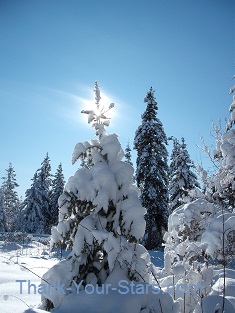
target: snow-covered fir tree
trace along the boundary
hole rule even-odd
[[[49,221],[49,222],[51,226],[50,227],[54,226],[58,224],[58,216],[59,212],[58,208],[59,208],[58,204],[58,200],[60,196],[63,192],[65,182],[63,173],[62,164],[60,163],[54,176],[54,178],[52,181],[52,183],[50,193],[50,213],[51,217]]]
[[[50,222],[51,218],[50,205],[50,198],[51,174],[51,170],[50,161],[48,153],[41,164],[41,168],[37,170],[32,180],[33,181],[30,189],[27,190],[25,199],[23,203],[23,210],[25,224],[24,231],[30,233],[50,233],[50,229],[51,225]]]
[[[154,91],[151,87],[144,100],[147,104],[146,110],[142,116],[142,123],[138,128],[135,135],[134,143],[134,147],[137,151],[137,160],[136,177],[137,185],[141,191],[141,204],[147,209],[146,220],[146,233],[144,239],[144,244],[147,249],[153,249],[161,246],[163,234],[167,228],[168,210],[168,168],[167,161],[168,153],[166,148],[167,142],[167,138],[165,134],[163,126],[160,120],[156,117],[158,108],[154,95]]]
[[[4,207],[4,194],[2,188],[0,188],[0,232],[7,232],[7,228],[5,212]]]
[[[82,162],[88,158],[91,165],[89,168],[83,167],[77,170],[74,176],[70,177],[59,200],[59,222],[57,226],[52,228],[52,246],[65,242],[73,249],[67,258],[50,269],[43,277],[43,283],[48,282],[59,281],[66,286],[67,295],[46,294],[42,295],[42,308],[47,309],[56,308],[60,306],[64,298],[74,290],[74,285],[72,281],[81,282],[80,290],[84,289],[89,284],[101,286],[106,283],[115,284],[122,279],[139,282],[152,282],[154,269],[147,251],[139,242],[144,234],[145,226],[144,214],[146,212],[139,201],[136,188],[132,183],[133,167],[122,160],[124,154],[116,134],[107,135],[104,126],[110,123],[106,116],[107,111],[114,106],[112,103],[106,111],[100,104],[100,93],[96,82],[95,92],[96,106],[93,110],[81,112],[88,114],[88,121],[93,123],[98,139],[76,144],[72,157],[72,163],[75,163],[78,159]],[[79,307],[79,299],[77,304]]]
[[[51,217],[50,198],[51,178],[51,170],[50,159],[47,152],[46,156],[41,164],[41,168],[38,171],[38,185],[39,189],[38,189],[41,206],[41,210],[43,214],[45,221],[44,229],[44,233],[50,233],[51,227],[51,222],[50,224]]]
[[[195,166],[189,155],[186,144],[183,137],[181,145],[176,138],[173,138],[173,148],[171,156],[170,172],[169,177],[170,178],[169,183],[169,204],[170,212],[174,211],[174,210],[184,202],[187,197],[190,197],[189,191],[196,188],[200,188],[200,185],[197,180],[197,177],[193,170]]]
[[[125,155],[124,153],[125,158],[125,162],[131,165],[132,167],[133,165],[133,164],[131,160],[131,151],[132,151],[130,147],[129,142],[128,142],[126,147],[125,150]]]
[[[32,183],[30,188],[26,190],[25,195],[25,199],[22,204],[22,209],[21,211],[23,215],[24,226],[23,227],[23,231],[29,233],[43,233],[44,231],[45,220],[41,209],[41,204],[39,196],[41,194],[38,192],[40,188],[38,182],[38,178],[37,171],[32,179]]]
[[[173,178],[177,170],[177,162],[179,154],[180,146],[178,139],[174,137],[171,137],[167,139],[169,140],[173,140],[173,145],[172,152],[170,158],[171,161],[169,167],[169,212],[171,213],[173,209],[177,207],[182,203],[178,200],[180,199],[180,195],[179,197],[175,199],[175,203],[173,205],[172,200],[171,194],[173,187],[174,189],[174,185],[172,185]]]
[[[19,186],[16,180],[16,176],[15,171],[11,163],[9,163],[9,166],[7,170],[6,168],[6,176],[2,178],[3,180],[2,188],[3,198],[3,202],[4,210],[6,218],[7,226],[8,231],[13,231],[17,230],[15,227],[15,219],[18,214],[19,208],[20,203],[17,191],[15,189]]]

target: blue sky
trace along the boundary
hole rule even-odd
[[[232,100],[228,93],[234,73],[235,31],[234,19],[235,11],[235,2],[231,0],[167,0],[134,0],[119,1],[103,0],[98,1],[64,0],[20,0],[0,0],[0,136],[1,142],[0,175],[4,175],[10,161],[13,164],[20,187],[18,191],[21,197],[30,185],[33,176],[48,151],[51,161],[53,173],[61,161],[66,179],[75,172],[79,164],[71,165],[71,154],[76,143],[94,138],[94,130],[87,124],[80,113],[94,97],[93,93],[94,81],[98,80],[102,96],[115,103],[115,111],[108,132],[117,132],[124,149],[128,140],[132,146],[135,131],[141,122],[141,115],[145,109],[144,97],[151,86],[156,90],[155,94],[159,108],[158,115],[168,136],[185,137],[189,152],[195,162],[202,160],[207,165],[207,161],[195,144],[200,144],[200,134],[204,135],[206,142],[213,142],[209,133],[211,122],[228,116],[228,109]]]

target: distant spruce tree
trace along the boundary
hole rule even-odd
[[[126,163],[131,165],[132,167],[133,165],[133,163],[131,159],[131,151],[132,151],[130,147],[129,143],[128,141],[126,148],[125,147],[125,152],[124,154],[125,160],[124,160]],[[136,182],[135,175],[133,175],[133,183],[135,184]]]
[[[50,233],[50,222],[51,218],[50,205],[50,197],[51,175],[51,168],[50,161],[48,153],[41,164],[41,168],[37,170],[33,177],[32,182],[31,188],[26,191],[26,197],[23,203],[23,207],[22,209],[24,216],[25,225],[24,226],[24,231],[30,233]]]
[[[167,139],[169,140],[173,140],[173,147],[170,159],[171,160],[169,168],[169,214],[170,212],[171,214],[174,209],[182,204],[180,201],[181,196],[179,191],[180,187],[179,186],[175,186],[174,179],[175,174],[177,171],[178,162],[179,156],[180,145],[178,139],[174,137],[171,137]]]
[[[5,212],[6,220],[7,227],[8,231],[13,231],[17,230],[16,227],[15,222],[15,218],[18,214],[19,208],[20,203],[18,195],[15,189],[19,186],[16,180],[16,176],[15,171],[12,165],[12,163],[9,163],[9,166],[7,170],[6,168],[6,176],[2,177],[3,181],[2,188],[2,193],[3,211]]]
[[[52,182],[51,177],[52,177],[51,172],[50,158],[49,157],[47,152],[46,156],[41,164],[41,167],[38,171],[38,180],[39,192],[41,205],[41,209],[45,219],[44,233],[50,233],[51,225],[50,221],[51,219],[50,197],[50,190]]]
[[[168,168],[167,161],[168,153],[166,148],[167,140],[161,121],[156,117],[158,108],[154,95],[154,91],[151,87],[144,100],[147,104],[147,108],[142,116],[142,123],[138,128],[135,135],[134,143],[134,147],[137,151],[137,161],[136,177],[137,185],[141,191],[141,204],[147,209],[146,220],[146,230],[143,243],[147,249],[153,249],[161,246],[163,239],[163,232],[167,229],[168,211]]]
[[[125,150],[124,156],[125,158],[125,162],[131,165],[132,167],[133,165],[133,164],[131,160],[131,151],[132,151],[130,147],[129,142],[128,142],[126,147]]]
[[[54,176],[54,179],[52,180],[52,184],[50,192],[50,213],[51,217],[49,222],[51,226],[50,227],[54,226],[58,224],[58,216],[59,212],[58,210],[59,206],[58,204],[58,200],[60,196],[63,192],[64,187],[65,183],[64,178],[62,166],[62,164],[60,163]]]
[[[200,184],[198,182],[196,174],[194,172],[195,166],[189,155],[185,141],[183,137],[181,145],[177,139],[172,137],[173,139],[173,148],[171,156],[170,172],[169,177],[170,181],[169,182],[169,202],[170,214],[179,206],[184,203],[183,199],[188,196],[189,191],[196,188],[196,187],[200,188]]]
[[[37,171],[32,179],[32,183],[30,188],[26,190],[25,194],[25,198],[23,202],[22,201],[22,206],[21,210],[23,217],[23,222],[24,224],[22,228],[23,231],[29,233],[34,233],[34,232],[38,233],[42,232],[44,223],[43,221],[42,223],[43,217],[41,210],[39,201],[37,201],[37,186],[36,188],[37,180]]]

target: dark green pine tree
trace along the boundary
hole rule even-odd
[[[168,168],[167,161],[168,153],[166,148],[167,140],[161,121],[156,117],[158,108],[154,95],[154,91],[151,87],[144,100],[147,104],[146,110],[142,116],[142,123],[138,128],[135,135],[134,143],[134,147],[137,151],[137,162],[136,177],[137,185],[141,191],[141,196],[140,198],[143,206],[147,209],[146,220],[146,230],[143,243],[147,249],[154,249],[162,245],[164,231],[167,229],[168,213]]]
[[[174,138],[174,143],[171,157],[170,172],[169,179],[170,177],[169,189],[169,193],[170,197],[169,202],[170,213],[183,203],[184,203],[183,199],[188,196],[189,191],[196,188],[196,187],[200,188],[200,184],[198,183],[196,174],[194,172],[195,166],[189,155],[185,141],[183,137],[180,145],[176,138]]]
[[[3,209],[5,213],[6,217],[7,227],[8,231],[14,231],[18,230],[15,226],[15,219],[18,214],[20,203],[18,195],[15,189],[19,186],[16,180],[16,176],[15,171],[11,163],[9,163],[9,166],[7,170],[6,168],[6,176],[2,178],[3,180],[2,188],[3,198]]]
[[[50,221],[49,221],[51,225],[50,227],[54,226],[58,224],[58,216],[59,212],[58,210],[59,206],[58,204],[58,200],[60,196],[63,192],[65,182],[63,173],[62,164],[60,163],[54,176],[54,178],[52,181],[52,185],[50,193],[50,212],[51,216]]]

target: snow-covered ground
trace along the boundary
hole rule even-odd
[[[46,312],[37,308],[41,300],[41,296],[38,289],[41,282],[41,278],[46,271],[59,261],[59,253],[57,257],[49,254],[49,247],[42,244],[36,241],[33,241],[28,244],[16,243],[12,243],[0,241],[0,313],[21,313]],[[163,267],[163,252],[159,251],[152,251],[151,256],[153,263],[158,267]],[[36,287],[36,292],[34,295],[34,288],[33,283]],[[94,304],[90,307],[94,309]],[[136,298],[132,300],[136,302]],[[69,307],[71,310],[71,303]]]
[[[40,290],[41,278],[45,272],[60,260],[60,254],[49,254],[49,246],[35,241],[31,241],[27,244],[0,241],[0,307],[1,313],[42,313],[46,311],[38,309],[41,299]],[[113,312],[113,304],[115,308],[115,313],[130,313],[138,311],[138,307],[142,305],[146,298],[138,294],[128,295],[119,295],[111,290],[109,294],[99,295],[95,294],[89,295],[82,293],[76,296],[72,295],[65,300],[60,308],[55,312],[60,313],[70,313],[77,312],[78,297],[82,309],[78,313],[109,313]],[[227,268],[226,273],[226,290],[227,298],[225,308],[225,313],[235,313],[235,271]],[[204,300],[204,312],[211,313],[210,306],[212,307],[222,299],[223,275],[222,270],[217,270],[217,275],[215,278],[212,295],[215,296]],[[153,262],[158,269],[163,267],[163,251],[149,251]],[[167,301],[169,294],[164,298],[161,299],[164,308],[163,313],[167,307]],[[129,311],[131,307],[134,311]]]
[[[0,241],[0,307],[1,313],[21,313],[25,312],[29,313],[34,312],[46,312],[36,308],[40,303],[41,298],[39,293],[34,294],[34,288],[32,285],[28,293],[28,282],[37,286],[41,283],[41,276],[59,260],[51,257],[48,253],[48,247],[35,241],[28,244],[24,244],[12,243]],[[16,281],[18,280],[27,281],[21,283]],[[21,293],[20,286],[22,283],[22,291]]]

